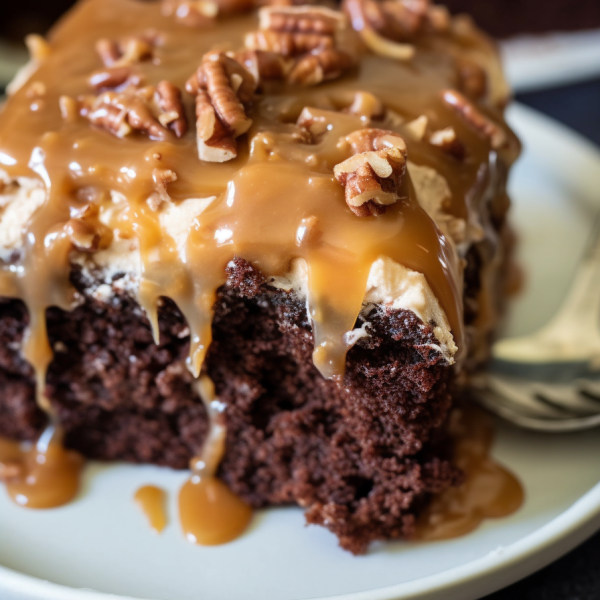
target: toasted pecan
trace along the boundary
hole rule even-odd
[[[362,129],[354,132],[344,139],[354,153],[351,157],[335,166],[334,175],[337,181],[344,186],[346,203],[357,216],[379,215],[385,212],[386,206],[394,203],[400,198],[399,191],[400,183],[406,169],[407,154],[405,142],[399,135],[391,131],[376,129]]]
[[[445,103],[457,112],[464,122],[480,134],[489,139],[492,148],[498,149],[504,146],[508,140],[506,131],[481,112],[471,101],[458,91],[447,89],[442,92],[442,97]]]

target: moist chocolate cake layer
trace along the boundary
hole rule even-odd
[[[460,473],[446,460],[447,449],[440,431],[451,403],[448,384],[452,371],[429,345],[436,342],[431,329],[407,311],[376,308],[367,316],[369,336],[361,338],[348,354],[346,375],[342,386],[322,378],[310,359],[314,343],[303,302],[291,293],[269,287],[257,270],[238,258],[228,266],[228,283],[220,289],[213,326],[213,340],[205,367],[226,407],[227,449],[218,474],[234,491],[254,507],[296,503],[306,508],[308,522],[323,524],[338,536],[343,547],[359,553],[374,539],[404,537],[414,534],[415,514],[428,497],[459,481]],[[208,431],[205,407],[192,390],[192,377],[185,365],[189,342],[189,331],[175,304],[165,299],[160,310],[160,345],[154,344],[149,323],[138,305],[122,291],[104,303],[87,296],[72,313],[53,308],[47,312],[49,337],[56,354],[48,373],[46,392],[64,428],[67,445],[94,459],[150,462],[184,469]],[[32,439],[44,423],[35,403],[31,368],[19,358],[18,341],[28,318],[21,302],[3,300],[0,321],[0,381],[11,388],[0,403],[0,434]],[[71,278],[82,295],[89,283],[77,269]]]

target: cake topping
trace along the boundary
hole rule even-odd
[[[291,83],[303,85],[316,85],[324,81],[337,78],[354,65],[354,50],[348,37],[348,22],[341,13],[326,8],[313,6],[299,6],[297,7],[266,7],[261,9],[259,15],[259,30],[245,36],[245,47],[251,51],[269,53],[265,56],[256,57],[259,75],[264,73],[268,79],[285,78]],[[273,54],[281,57],[280,62],[274,61]],[[264,65],[261,71],[259,60]]]
[[[148,31],[143,34],[138,36],[128,36],[118,40],[114,40],[107,38],[101,38],[96,43],[96,50],[105,67],[112,67],[129,66],[147,60],[151,60],[154,56],[154,48],[159,42],[159,35],[154,31]]]
[[[246,107],[252,100],[256,86],[256,82],[248,70],[235,60],[222,53],[209,53],[204,58],[196,73],[188,82],[186,87],[189,92],[196,94],[197,140],[199,158],[209,162],[224,162],[236,157],[237,152],[235,139],[248,131],[253,121],[246,115]]]
[[[444,101],[455,110],[466,123],[478,132],[490,140],[492,148],[497,149],[503,146],[508,142],[505,130],[499,126],[477,109],[475,105],[460,93],[454,90],[445,90],[442,94]]]
[[[379,215],[385,213],[385,206],[396,202],[400,197],[400,182],[406,167],[406,145],[403,139],[394,132],[376,129],[363,129],[346,136],[345,140],[352,149],[355,155],[334,167],[335,179],[344,186],[346,203],[357,216]]]

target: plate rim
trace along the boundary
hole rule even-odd
[[[470,600],[503,588],[547,565],[568,552],[600,529],[600,481],[570,506],[549,522],[515,542],[462,565],[435,574],[390,586],[346,594],[316,598],[311,600],[442,600]],[[593,197],[593,191],[600,188],[600,166],[600,149],[579,134],[543,114],[514,102],[507,111],[508,123],[518,122],[517,129],[522,131],[533,130],[545,146],[546,141],[560,142],[563,152],[546,152],[543,162],[560,165],[557,177],[569,172],[569,185],[576,188],[588,209],[600,207],[600,198]],[[111,594],[88,589],[65,586],[24,574],[0,565],[0,583],[2,591],[14,594],[15,600],[152,600],[147,598]],[[578,178],[573,175],[573,168],[577,168]]]

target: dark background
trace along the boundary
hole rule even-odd
[[[489,596],[484,600],[600,600],[600,533],[596,535],[568,555],[535,574],[507,588]],[[566,124],[600,146],[600,79],[594,81],[538,92],[518,95],[516,99]],[[600,188],[597,192],[600,201]]]

